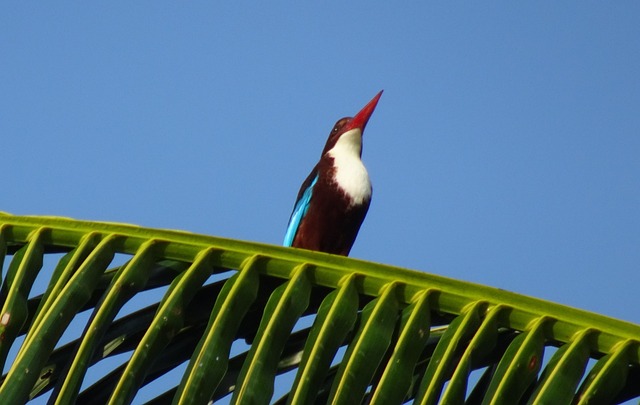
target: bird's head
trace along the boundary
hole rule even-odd
[[[352,150],[360,156],[362,149],[362,136],[366,125],[374,110],[383,91],[381,91],[353,117],[346,117],[337,121],[332,130],[322,153],[323,156],[330,151],[339,143],[341,147]]]

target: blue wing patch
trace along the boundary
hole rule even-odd
[[[294,239],[302,219],[305,215],[308,209],[312,195],[314,186],[318,179],[317,174],[316,176],[308,187],[304,191],[300,199],[297,201],[289,221],[288,227],[284,239],[283,245],[288,247],[292,246]]]

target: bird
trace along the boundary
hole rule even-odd
[[[329,135],[321,155],[320,159],[300,187],[286,230],[283,245],[333,254],[348,256],[371,203],[372,187],[368,173],[361,159],[362,151],[362,138],[365,127],[375,109],[383,91],[381,91],[354,116],[342,118],[335,123]]]

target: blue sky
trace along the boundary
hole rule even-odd
[[[146,2],[4,4],[0,19],[0,125],[3,177],[0,211],[122,222],[280,244],[299,186],[317,160],[334,121],[354,114],[381,89],[385,91],[365,131],[363,158],[374,184],[373,202],[351,256],[494,286],[639,323],[640,235],[640,4],[635,2],[560,4],[555,2],[433,3],[355,3],[222,5],[211,2]]]

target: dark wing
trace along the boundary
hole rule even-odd
[[[285,246],[292,246],[294,240],[300,224],[306,213],[313,195],[313,189],[318,180],[317,166],[312,171],[305,181],[304,181],[298,194],[296,202],[289,221],[283,244]]]

